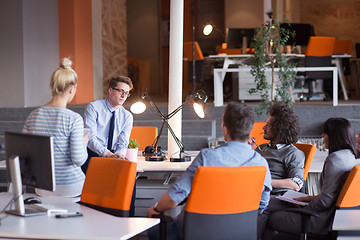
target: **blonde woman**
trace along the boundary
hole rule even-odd
[[[82,117],[78,114],[66,108],[68,103],[72,100],[76,93],[77,85],[77,74],[71,67],[72,63],[69,59],[65,58],[60,61],[60,67],[54,71],[51,78],[50,85],[52,93],[52,99],[46,105],[32,111],[26,120],[23,131],[28,133],[52,136],[54,144],[54,158],[55,166],[56,188],[54,192],[39,189],[35,189],[36,193],[41,196],[54,196],[75,197],[81,194],[85,176],[81,169],[81,167],[87,158],[87,153],[86,149],[89,133],[84,136],[84,123]]]

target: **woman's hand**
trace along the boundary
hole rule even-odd
[[[295,200],[303,202],[310,202],[316,198],[318,196],[304,196],[306,197],[302,197],[294,198],[294,200]]]
[[[86,146],[88,144],[90,132],[86,133],[83,137],[83,140]]]

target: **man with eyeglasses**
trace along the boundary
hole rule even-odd
[[[129,141],[129,139],[133,124],[133,117],[131,113],[125,109],[122,105],[130,95],[130,91],[134,88],[130,78],[121,76],[117,76],[110,79],[108,90],[108,99],[97,100],[88,104],[85,110],[85,126],[90,129],[90,133],[88,145],[88,161],[81,167],[85,174],[91,157],[101,157],[124,158]]]

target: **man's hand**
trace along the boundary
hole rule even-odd
[[[287,179],[272,179],[272,181],[271,183],[273,188],[282,188],[291,189],[297,191],[301,190],[300,189],[299,185],[289,178],[285,178]]]
[[[125,156],[123,154],[119,153],[116,153],[114,154],[116,158],[123,159],[125,159]]]
[[[115,154],[110,151],[109,150],[105,157],[114,158],[125,159],[125,156],[123,154],[119,153],[115,153]]]
[[[110,151],[109,150],[105,157],[113,158],[117,158],[115,154]]]
[[[153,206],[149,208],[148,207],[147,214],[148,217],[152,217],[154,214],[158,213],[158,212],[154,210],[154,206]]]

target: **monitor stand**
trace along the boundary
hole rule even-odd
[[[19,158],[20,157],[17,156],[9,158],[9,162],[10,175],[11,179],[13,192],[13,199],[15,207],[15,209],[6,211],[6,213],[19,216],[25,216],[23,217],[30,216],[43,215],[48,213],[41,210],[30,208],[25,208],[24,203],[24,201],[22,191],[22,185],[20,167]]]

